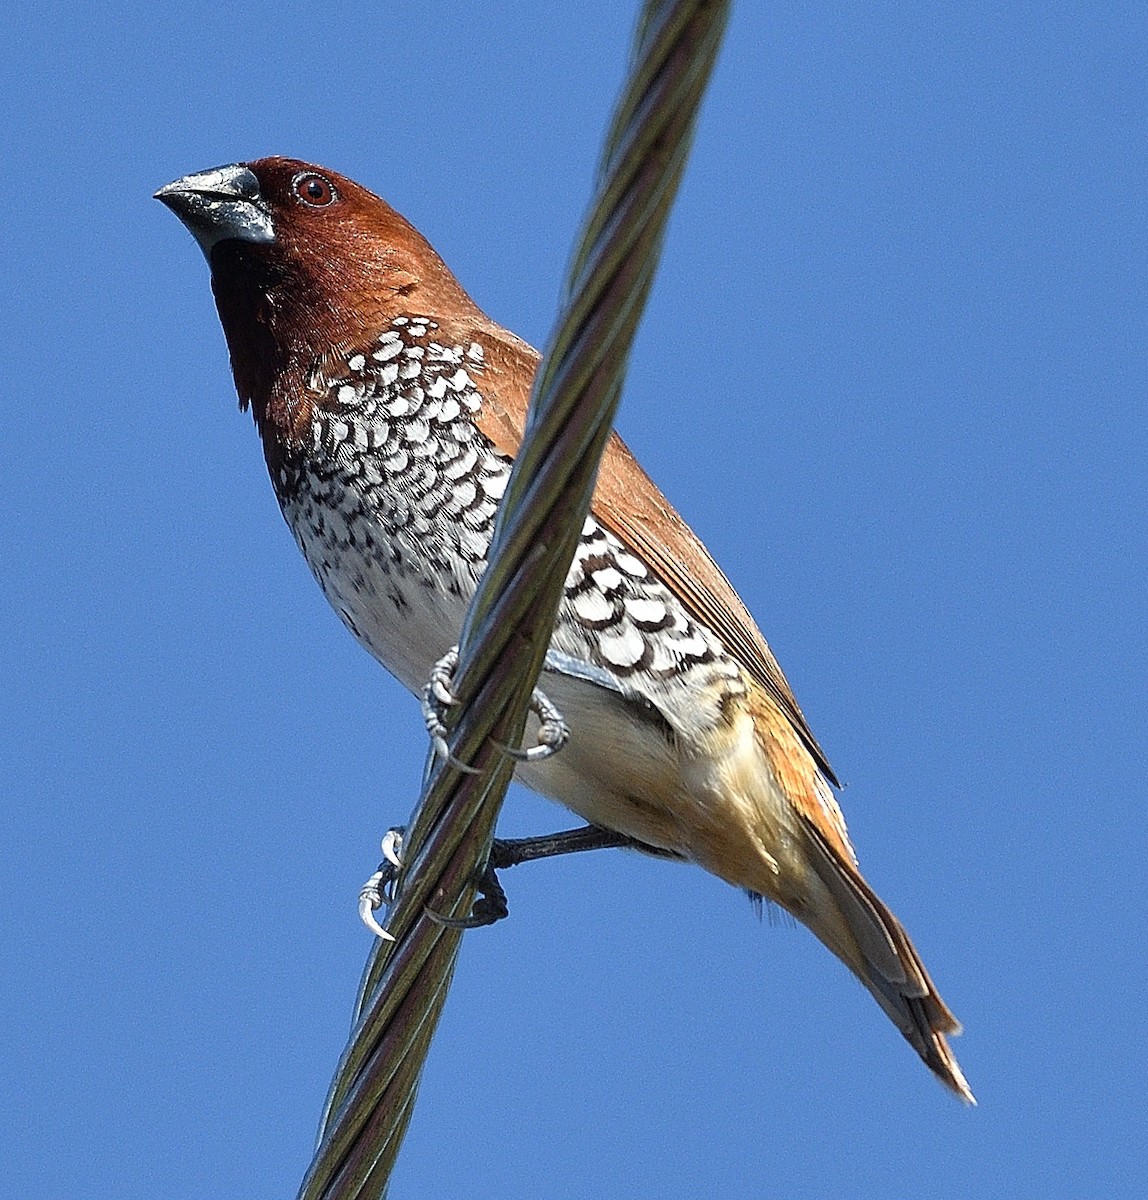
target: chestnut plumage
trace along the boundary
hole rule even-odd
[[[482,314],[423,236],[379,197],[332,171],[286,158],[269,158],[187,176],[156,193],[184,221],[205,252],[241,403],[253,411],[281,511],[328,600],[356,638],[412,691],[422,688],[435,661],[456,641],[467,603],[485,566],[496,511],[521,434],[538,352]],[[708,552],[615,435],[606,449],[592,509],[567,580],[542,683],[572,729],[569,745],[552,759],[519,767],[519,778],[590,821],[704,868],[787,909],[855,972],[927,1065],[963,1100],[973,1097],[946,1040],[960,1027],[938,994],[904,928],[862,878],[833,789],[836,781],[772,653],[749,613]]]

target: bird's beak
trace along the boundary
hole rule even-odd
[[[261,194],[259,180],[251,170],[241,164],[233,164],[185,176],[159,189],[154,195],[177,215],[196,239],[209,261],[212,248],[220,241],[231,239],[255,243],[272,243],[275,238],[269,207]]]

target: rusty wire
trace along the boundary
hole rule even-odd
[[[558,321],[533,389],[526,431],[498,517],[488,564],[463,626],[453,688],[459,702],[450,744],[453,757],[478,769],[472,775],[433,755],[427,764],[422,795],[406,830],[403,867],[385,923],[395,942],[377,942],[364,971],[354,1029],[331,1086],[316,1154],[298,1194],[300,1200],[371,1200],[382,1195],[412,1112],[420,1073],[453,975],[461,934],[430,919],[426,909],[451,916],[468,913],[514,762],[494,744],[519,745],[568,570],[589,507],[599,463],[618,404],[626,361],[655,270],[666,221],[686,160],[695,120],[728,17],[729,0],[646,0],[636,29],[631,68],[605,143],[594,201],[574,254]]]

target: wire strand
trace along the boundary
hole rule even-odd
[[[377,942],[362,976],[354,1028],[330,1088],[316,1153],[298,1194],[299,1200],[367,1200],[382,1196],[411,1115],[421,1071],[452,978],[461,934],[428,918],[426,908],[454,917],[467,914],[515,763],[493,744],[519,745],[569,568],[589,508],[600,459],[616,412],[630,348],[652,281],[667,219],[686,159],[700,101],[710,76],[728,16],[729,0],[647,0],[637,23],[630,69],[605,142],[593,203],[570,263],[562,308],[533,388],[525,435],[500,508],[486,569],[465,619],[453,687],[459,702],[450,741],[454,757],[479,769],[472,775],[430,755],[419,800],[404,837],[404,863],[385,923],[395,942]]]

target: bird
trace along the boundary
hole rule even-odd
[[[206,257],[241,408],[251,409],[280,511],[330,605],[364,648],[416,695],[457,639],[466,608],[486,564],[496,513],[520,441],[539,352],[484,314],[421,233],[379,196],[333,170],[285,157],[267,157],[187,175],[155,193],[192,233]],[[698,538],[614,433],[606,447],[590,511],[566,580],[541,683],[570,730],[566,747],[544,760],[518,763],[517,778],[595,825],[660,854],[689,861],[792,914],[856,975],[935,1076],[965,1102],[976,1103],[947,1039],[961,1027],[941,998],[906,930],[862,876],[834,790],[839,784],[767,642],[739,596]]]

